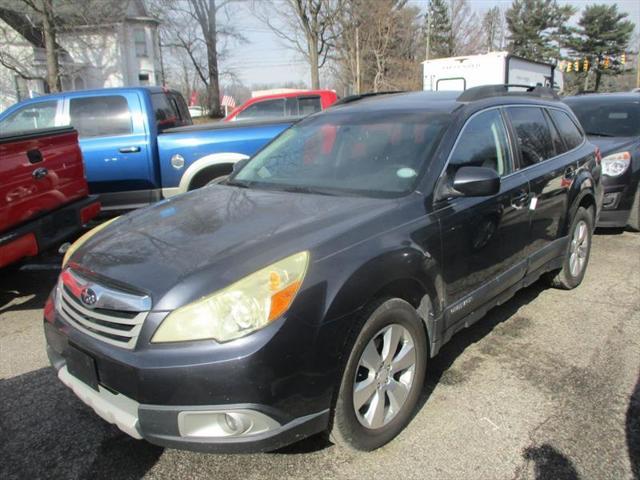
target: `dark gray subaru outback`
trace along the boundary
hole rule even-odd
[[[519,289],[545,276],[555,286],[571,290],[582,282],[589,258],[592,231],[601,206],[600,159],[568,107],[543,88],[517,93],[502,85],[468,90],[462,94],[421,92],[350,98],[338,106],[298,122],[233,173],[226,183],[191,192],[103,224],[75,243],[68,252],[59,281],[45,307],[45,330],[49,357],[61,381],[101,416],[132,436],[165,446],[204,451],[269,451],[319,432],[329,432],[334,443],[369,451],[393,439],[408,424],[416,407],[429,361],[456,332],[480,319],[490,308],[507,300]]]

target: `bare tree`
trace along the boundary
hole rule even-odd
[[[225,52],[228,40],[234,40],[243,41],[244,39],[233,27],[229,21],[227,6],[235,0],[155,0],[153,3],[154,11],[162,17],[161,40],[163,46],[173,50],[177,57],[182,53],[188,57],[199,80],[207,91],[207,105],[208,113],[211,118],[218,118],[223,116],[220,101],[220,76],[219,61]]]
[[[496,6],[486,12],[482,20],[482,24],[484,36],[484,47],[487,52],[502,50],[505,46],[505,37],[506,27],[504,15],[500,7]]]
[[[254,0],[253,9],[256,16],[262,21],[280,38],[284,40],[305,57],[310,67],[311,83],[312,88],[316,89],[320,87],[320,76],[319,71],[326,63],[335,41],[340,33],[336,31],[339,17],[343,10],[344,0],[287,0],[266,2]]]

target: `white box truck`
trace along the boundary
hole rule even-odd
[[[462,91],[472,87],[497,84],[515,84],[531,86],[551,86],[557,90],[562,90],[562,74],[555,71],[555,66],[551,64],[536,62],[512,55],[507,52],[491,52],[486,54],[456,57],[442,58],[423,62],[423,89],[427,91]]]

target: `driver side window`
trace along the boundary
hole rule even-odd
[[[55,120],[58,101],[52,100],[28,105],[18,110],[14,113],[6,118],[0,125],[0,134],[5,134],[17,132],[51,128],[55,127]]]
[[[503,176],[511,172],[511,157],[506,130],[500,112],[495,109],[478,114],[468,122],[462,131],[450,159],[448,167],[448,173],[453,175],[458,168],[465,166],[485,167],[494,169],[499,175]]]

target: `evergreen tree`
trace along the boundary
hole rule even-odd
[[[497,5],[486,12],[482,20],[482,25],[484,36],[484,44],[483,46],[486,52],[501,50],[503,48],[504,32],[504,20],[502,12]]]
[[[425,18],[425,27],[428,46],[428,53],[429,59],[439,58],[453,56],[451,19],[448,6],[445,0],[431,0]]]
[[[566,39],[570,33],[569,29],[564,25],[575,12],[574,7],[567,5],[560,6],[556,0],[514,0],[513,4],[506,13],[507,24],[509,31],[509,49],[513,54],[537,61],[554,62],[559,56],[560,46],[566,43]]]
[[[582,65],[586,59],[590,66],[589,70],[595,77],[595,90],[599,90],[602,73],[617,74],[622,73],[623,67],[621,61],[622,55],[626,50],[635,27],[634,23],[624,19],[629,15],[618,11],[617,5],[607,5],[599,4],[586,7],[578,23],[578,28],[574,29],[575,35],[568,39],[565,46],[572,51],[574,58],[579,60]]]

